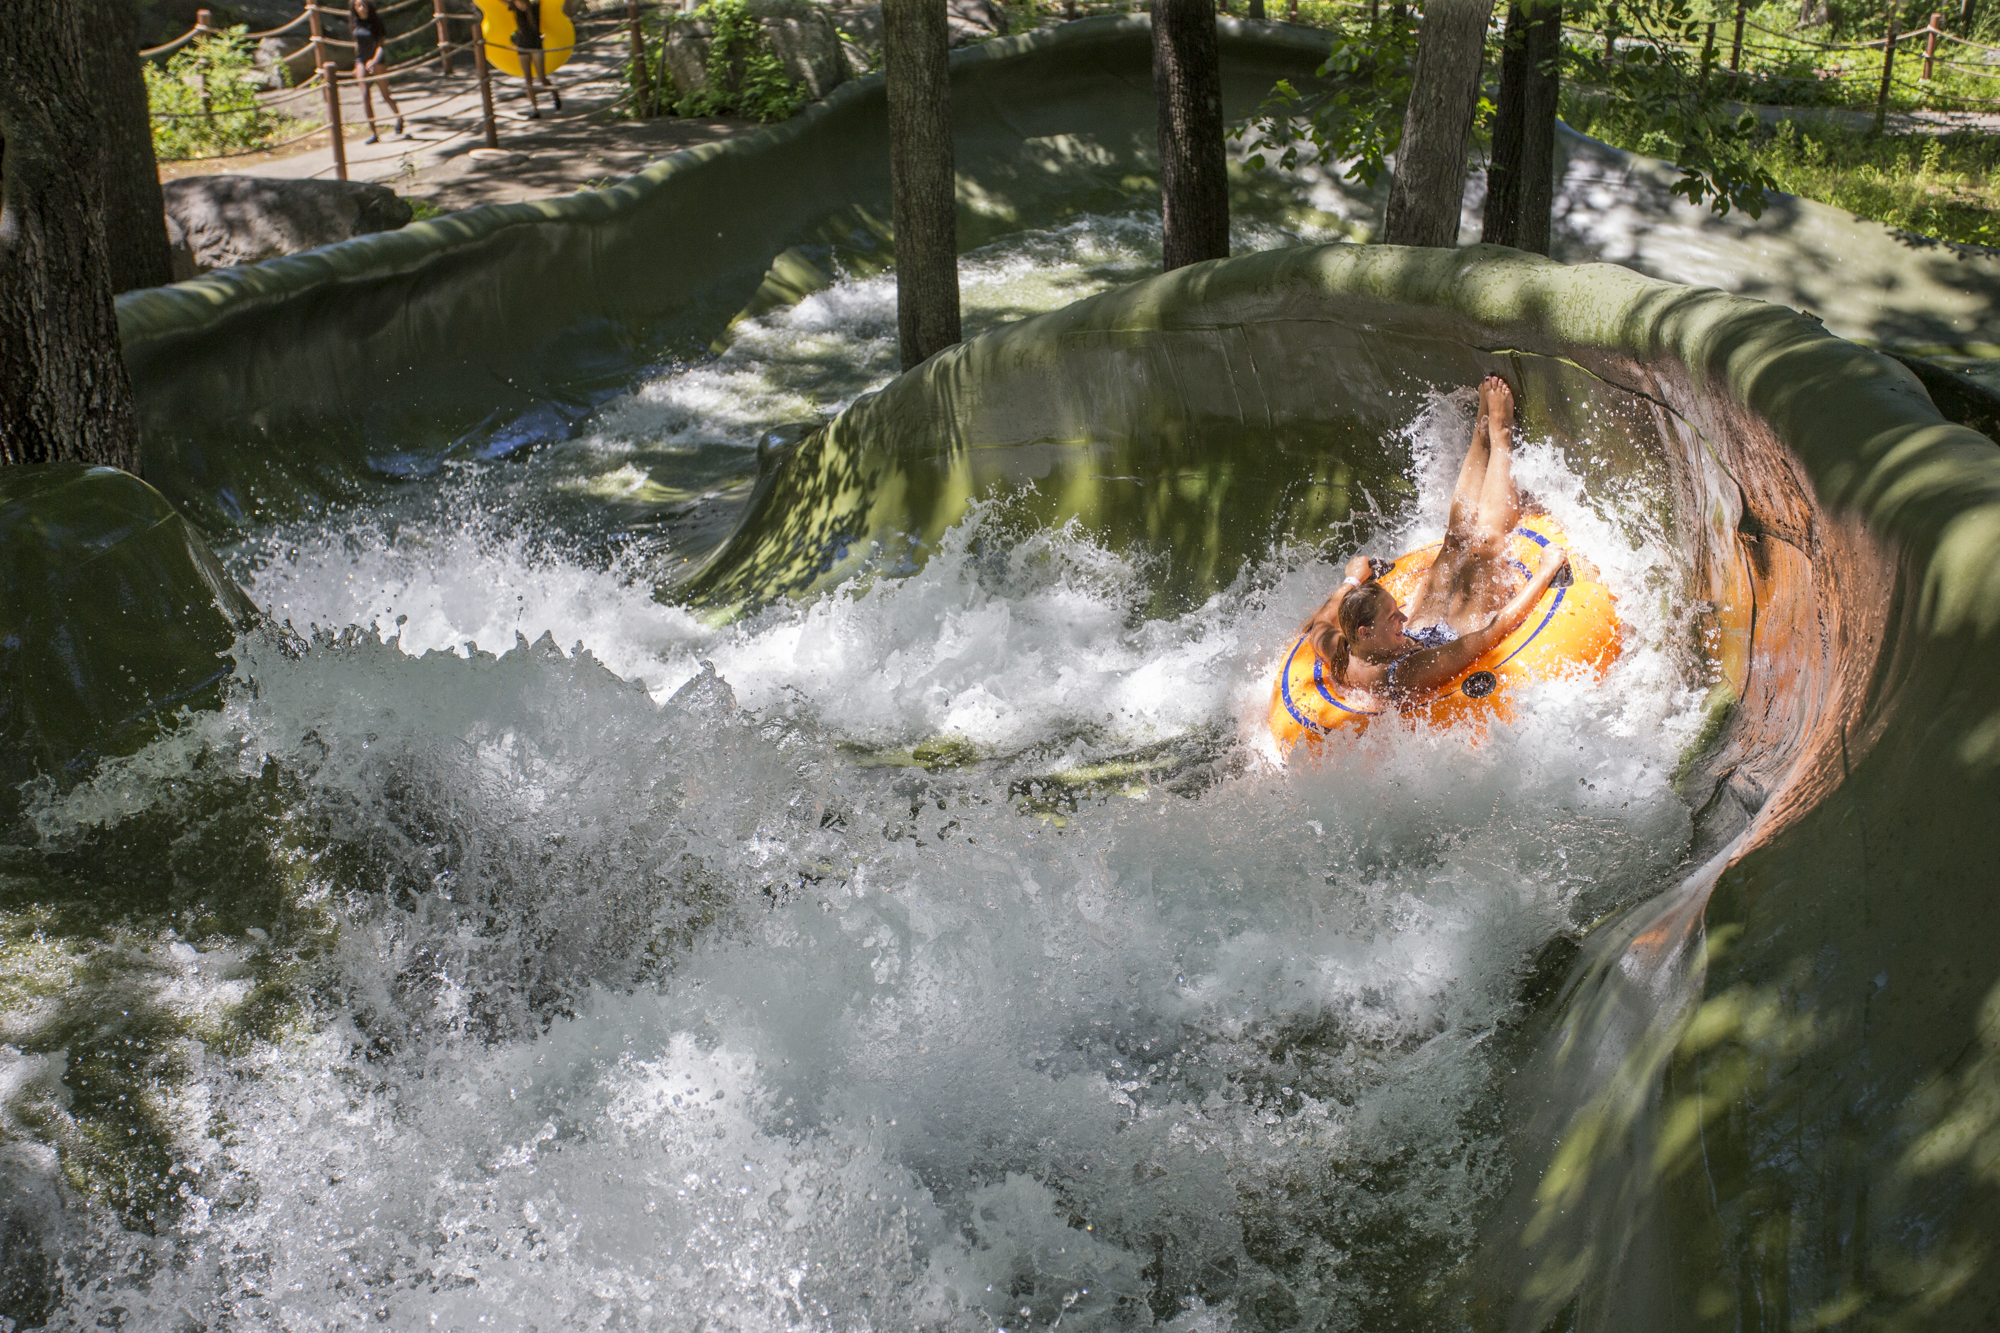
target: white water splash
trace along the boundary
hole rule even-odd
[[[1148,620],[1146,570],[1073,528],[988,543],[977,511],[915,576],[840,589],[718,632],[654,601],[636,570],[497,534],[474,512],[384,530],[365,522],[290,533],[250,590],[290,624],[366,632],[246,640],[230,704],[32,813],[47,848],[276,771],[289,775],[294,888],[332,920],[299,983],[312,1001],[291,1030],[195,1057],[173,1114],[186,1207],[153,1238],[86,1221],[57,1323],[140,1327],[832,1329],[1452,1327],[1454,1315],[1421,1304],[1506,1179],[1493,1095],[1527,963],[1546,942],[1653,886],[1681,853],[1689,822],[1667,779],[1698,712],[1671,654],[1672,606],[1628,595],[1626,654],[1605,684],[1543,684],[1483,743],[1381,726],[1324,769],[1271,770],[1235,742],[1263,715],[1274,653],[1338,576],[1330,557],[1283,551],[1200,608]],[[762,404],[745,384],[775,364],[752,353],[641,392],[603,430],[728,438],[790,404],[780,370]],[[1624,592],[1649,586],[1643,499],[1590,493],[1551,447],[1527,446],[1519,470]],[[822,295],[748,333],[877,375],[880,292],[861,282]],[[201,940],[176,959],[170,1008],[239,1004],[244,941]],[[864,760],[942,737],[962,738],[983,763],[937,774]],[[1055,772],[1165,745],[1164,759],[1094,786]],[[1424,464],[1408,542],[1441,520],[1438,466]],[[1420,460],[1447,455],[1459,426],[1441,409],[1417,430]]]

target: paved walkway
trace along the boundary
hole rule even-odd
[[[342,115],[349,178],[387,184],[400,194],[448,212],[487,203],[538,199],[596,187],[629,177],[667,153],[755,128],[756,122],[735,117],[627,119],[615,107],[623,89],[623,33],[611,32],[582,48],[553,76],[565,104],[559,113],[540,89],[541,119],[531,119],[522,80],[497,73],[492,78],[499,150],[486,147],[481,99],[469,54],[459,53],[452,78],[432,66],[397,76],[391,87],[405,114],[406,134],[398,137],[379,95],[375,98],[380,141],[369,145],[360,89],[342,77]],[[162,175],[237,174],[284,178],[335,178],[335,168],[329,138],[323,133],[276,152],[169,165]],[[291,105],[302,115],[323,110],[323,96],[299,99]]]
[[[1884,130],[1891,135],[1946,134],[1964,131],[1992,132],[2000,128],[2000,113],[1940,110],[1920,110],[1911,112],[1891,111],[1885,116]],[[1856,131],[1873,130],[1874,112],[1855,108],[1815,106],[1797,107],[1756,104],[1730,103],[1731,114],[1739,115],[1745,110],[1753,110],[1763,124],[1831,122]]]

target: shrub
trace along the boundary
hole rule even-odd
[[[713,24],[713,35],[705,66],[705,88],[677,96],[674,109],[681,116],[700,116],[734,112],[768,122],[782,121],[799,112],[810,98],[805,88],[788,79],[759,22],[744,0],[710,0],[691,15]],[[740,80],[731,77],[740,69]]]
[[[156,156],[163,161],[185,160],[262,147],[278,137],[293,121],[264,107],[257,99],[262,77],[255,64],[244,25],[202,36],[173,54],[164,68],[149,62],[144,66]]]

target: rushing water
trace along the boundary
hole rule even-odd
[[[652,597],[651,576],[719,522],[760,430],[836,408],[893,370],[893,287],[854,280],[740,328],[729,353],[644,383],[569,443],[387,492],[368,510],[253,532],[231,556],[253,597],[294,629],[247,637],[227,707],[30,809],[36,873],[146,907],[111,924],[11,913],[10,1035],[67,1022],[77,1039],[56,1054],[0,1053],[0,1095],[26,1138],[65,1147],[74,1184],[55,1323],[149,1328],[1202,1329],[1454,1327],[1452,1275],[1507,1178],[1495,1089],[1552,943],[1660,884],[1684,851],[1690,822],[1668,779],[1700,716],[1657,493],[1586,486],[1551,445],[1530,444],[1518,470],[1622,593],[1626,651],[1605,683],[1547,682],[1482,743],[1380,726],[1326,768],[1274,766],[1258,736],[1276,653],[1332,583],[1354,537],[1275,549],[1204,606],[1148,619],[1149,566],[1074,529],[1023,531],[982,507],[916,575],[852,585],[718,629]],[[994,323],[1139,275],[1158,240],[1142,223],[1096,219],[994,246],[967,268],[971,323]],[[1416,505],[1354,529],[1386,554],[1437,530],[1469,414],[1465,394],[1411,405]]]

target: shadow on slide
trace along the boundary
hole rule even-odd
[[[1705,862],[1677,888],[1594,929],[1514,1090],[1516,1188],[1475,1259],[1474,1321],[1511,1329],[1970,1328],[2000,1309],[2000,950],[2000,451],[1940,416],[1910,372],[1784,308],[1597,265],[1572,268],[1485,247],[1453,252],[1337,246],[1274,251],[1180,271],[1001,329],[936,357],[774,458],[736,535],[673,595],[715,610],[821,587],[897,543],[913,559],[976,498],[994,494],[1176,557],[1169,594],[1196,598],[1225,583],[1273,533],[1306,532],[1349,511],[1348,488],[1407,392],[1511,366],[1557,436],[1616,420],[1610,464],[1664,468],[1709,623],[1716,725],[1685,775]],[[464,431],[495,409],[625,380],[650,358],[715,339],[734,314],[809,278],[816,254],[881,247],[886,178],[880,82],[865,79],[785,127],[680,154],[621,186],[565,200],[497,207],[124,299],[119,309],[144,415],[148,477],[210,532],[324,465],[319,493],[335,494],[353,446]],[[987,45],[954,61],[965,241],[1132,197],[1152,127],[1143,21],[1107,19]],[[1317,37],[1272,26],[1226,26],[1231,114],[1318,59]]]

